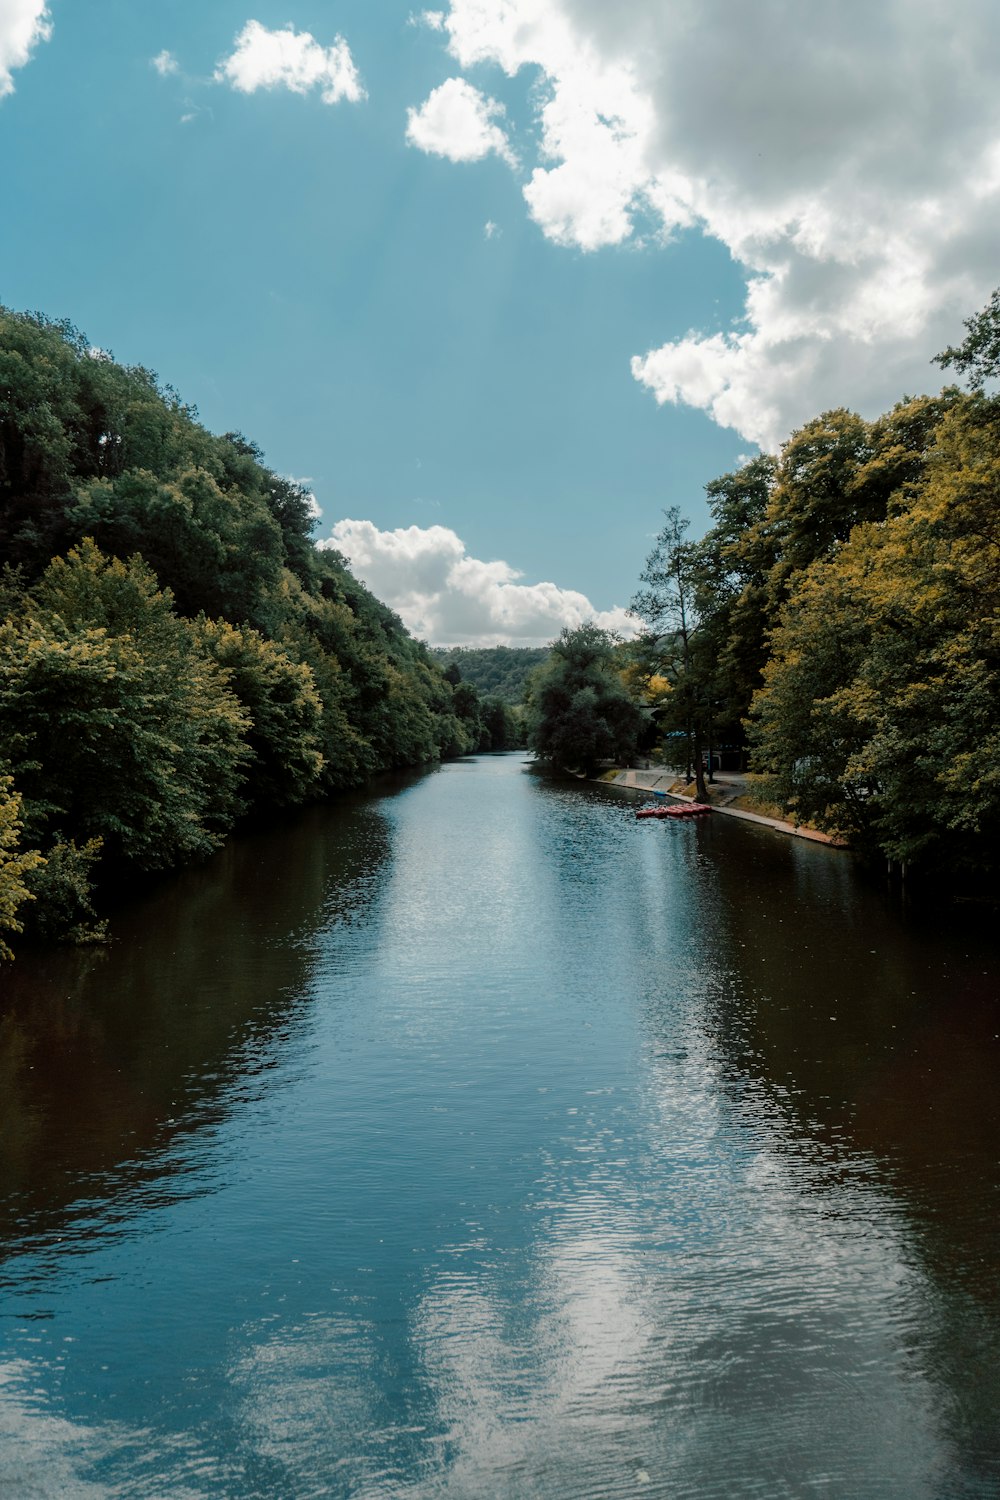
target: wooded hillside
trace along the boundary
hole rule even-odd
[[[528,679],[534,669],[547,659],[550,647],[526,648],[496,646],[478,648],[470,647],[432,648],[436,658],[443,667],[455,666],[464,680],[470,683],[482,694],[495,697],[512,706],[523,702]]]
[[[0,795],[0,939],[22,928],[45,938],[94,932],[93,885],[135,871],[164,870],[213,851],[241,817],[256,809],[286,808],[361,782],[374,773],[490,746],[473,688],[457,695],[431,654],[350,572],[341,555],[314,547],[311,499],[299,485],[270,471],[256,446],[237,433],[211,435],[179,396],[145,368],[121,366],[66,323],[0,310]]]

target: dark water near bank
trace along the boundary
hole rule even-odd
[[[0,1496],[299,1497],[802,1497],[921,1500],[1000,1496],[1000,962],[982,934],[905,920],[859,883],[846,855],[720,818],[675,826],[637,822],[621,794],[541,783],[510,756],[468,762],[250,838],[121,915],[110,951],[22,959],[0,979]]]

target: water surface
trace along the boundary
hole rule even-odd
[[[0,980],[0,1495],[199,1497],[727,1497],[932,1500],[1000,1495],[1000,1291],[998,1287],[998,960],[974,928],[909,920],[858,879],[847,855],[721,818],[667,826],[635,821],[624,794],[539,781],[515,754],[460,763],[249,837],[121,914],[110,950],[21,958]]]

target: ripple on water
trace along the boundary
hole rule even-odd
[[[542,783],[513,757],[479,758],[251,838],[122,915],[116,944],[102,959],[56,958],[21,968],[0,1037],[5,1138],[0,1394],[0,1491],[21,1495],[493,1497],[637,1496],[936,1500],[1000,1494],[996,1259],[997,1109],[983,986],[996,958],[945,933],[909,932],[858,883],[842,855],[717,820],[665,828],[636,823],[629,799],[605,790]]]

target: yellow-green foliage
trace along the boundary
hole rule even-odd
[[[113,854],[146,869],[163,868],[216,848],[242,806],[239,792],[249,752],[244,739],[248,716],[227,686],[225,674],[201,649],[193,627],[173,614],[170,597],[158,591],[152,574],[138,558],[126,563],[105,558],[91,541],[52,563],[23,609],[0,626],[0,745],[23,793],[29,828],[46,842],[60,836],[79,840],[102,839]]]
[[[1000,830],[1000,492],[1000,404],[975,397],[956,402],[942,418],[920,479],[898,496],[884,521],[856,526],[841,547],[794,577],[752,713],[757,765],[769,772],[772,790],[797,813],[909,863],[933,851],[956,864],[983,864]]]
[[[45,863],[38,850],[21,850],[20,843],[22,830],[21,813],[21,798],[15,790],[11,776],[0,776],[0,960],[12,957],[11,949],[4,939],[3,933],[15,934],[23,931],[23,925],[17,914],[25,902],[33,898],[26,882],[26,877]]]
[[[706,486],[715,525],[700,543],[688,544],[679,512],[670,510],[633,607],[650,628],[631,648],[639,668],[668,677],[671,689],[656,705],[656,718],[691,765],[707,745],[750,751],[758,799],[889,859],[979,879],[1000,872],[1000,398],[983,395],[984,382],[1000,375],[1000,290],[981,315],[967,322],[968,339],[940,360],[971,374],[971,395],[951,386],[934,396],[908,397],[873,422],[845,409],[822,413],[791,435],[778,456],[763,455]]]
[[[294,660],[282,646],[267,640],[249,626],[235,627],[223,620],[200,620],[197,634],[212,659],[223,669],[228,686],[247,713],[246,739],[254,756],[247,770],[249,796],[260,803],[284,806],[301,803],[317,791],[324,766],[321,744],[322,704],[310,666]]]

